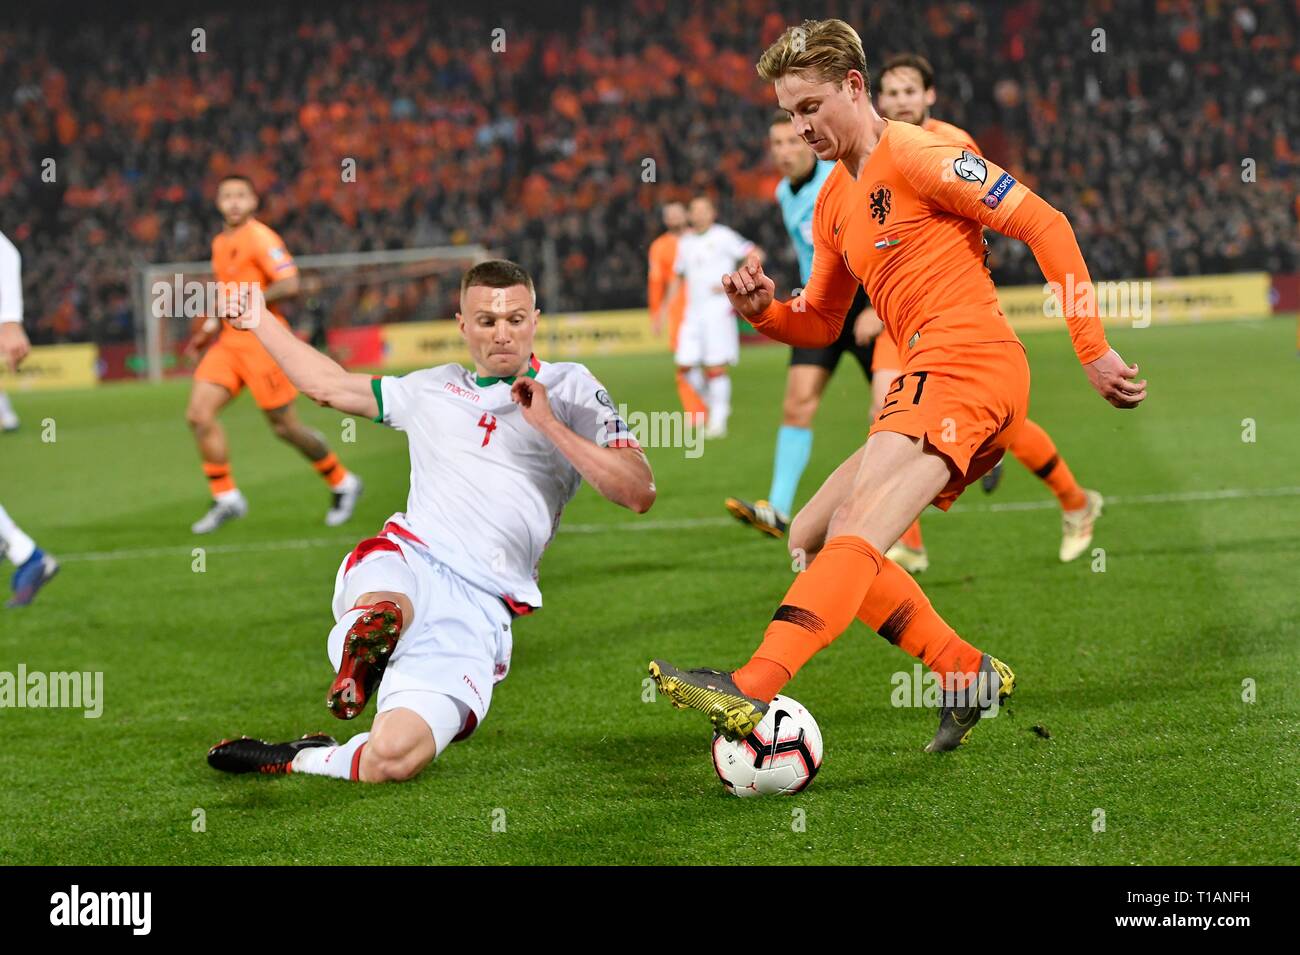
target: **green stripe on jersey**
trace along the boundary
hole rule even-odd
[[[377,402],[378,412],[378,416],[372,419],[375,423],[384,423],[384,408],[382,392],[382,376],[373,376],[371,380],[371,387]]]

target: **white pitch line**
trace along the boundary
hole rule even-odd
[[[194,547],[202,547],[206,554],[232,554],[331,547],[343,552],[362,539],[358,536],[251,542],[240,544],[203,544],[198,542],[185,545],[57,555],[60,562],[105,561],[157,557],[191,557]],[[1142,495],[1107,495],[1105,501],[1107,506],[1138,506],[1300,496],[1300,486],[1250,489],[1227,489]],[[638,521],[623,523],[595,523],[562,525],[560,531],[566,533],[594,534],[633,531],[671,531],[730,526],[737,522],[731,518],[717,517]],[[953,507],[951,514],[990,513],[1055,509],[1059,506],[1055,500],[1048,498],[1034,501],[1004,502]]]
[[[241,544],[222,544],[208,545],[197,543],[190,546],[182,546],[128,549],[105,552],[91,552],[79,554],[58,554],[57,558],[61,563],[73,561],[103,561],[164,556],[169,557],[183,556],[189,559],[194,548],[202,548],[205,554],[240,553],[306,549],[329,546],[345,549],[356,546],[361,537],[348,537],[252,542]]]
[[[607,532],[612,530],[625,531],[674,530],[730,526],[738,523],[735,518],[725,517],[711,517],[707,518],[693,518],[671,519],[659,521],[651,520],[647,521],[637,520],[622,524],[601,523],[560,525],[561,532],[590,534]]]
[[[1135,505],[1185,503],[1260,498],[1300,496],[1300,487],[1280,487],[1276,488],[1206,490],[1143,495],[1105,495],[1105,506],[1118,505],[1124,506]],[[1054,499],[1047,498],[1041,500],[1025,502],[1004,502],[965,506],[957,503],[949,513],[982,513],[1056,509],[1059,505]]]

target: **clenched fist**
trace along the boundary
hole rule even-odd
[[[1099,394],[1115,407],[1123,409],[1136,408],[1146,397],[1147,380],[1137,381],[1138,365],[1127,365],[1115,350],[1111,350],[1085,367],[1090,383]]]
[[[775,282],[763,272],[761,256],[756,252],[752,252],[740,268],[722,277],[722,286],[731,304],[742,317],[750,319],[760,314],[772,303],[775,291]]]

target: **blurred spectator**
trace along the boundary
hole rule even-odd
[[[160,3],[130,22],[107,6],[55,22],[39,12],[0,27],[0,224],[22,250],[29,326],[36,342],[130,339],[132,266],[148,261],[205,260],[219,220],[210,205],[215,180],[231,169],[252,175],[264,196],[264,214],[296,255],[477,242],[524,262],[548,289],[547,262],[560,272],[548,311],[642,306],[647,248],[663,202],[703,191],[715,196],[722,219],[777,254],[772,270],[786,286],[796,270],[771,195],[775,175],[765,158],[766,121],[775,101],[752,67],[763,46],[802,14],[792,2],[755,17],[753,0],[635,0],[546,11],[545,4],[520,5],[518,14],[491,16],[410,3],[246,5],[236,14],[183,12]],[[1070,216],[1095,277],[1297,270],[1297,119],[1300,115],[1300,55],[1297,4],[1260,1],[1098,0],[1086,8],[1042,2],[887,4],[850,0],[837,11],[863,35],[872,69],[893,51],[920,50],[935,64],[940,92],[935,115],[969,129],[983,149]],[[429,279],[392,290],[357,289],[338,304],[355,321],[451,315],[456,283]],[[992,266],[1003,284],[1041,281],[1027,247],[995,238]],[[194,26],[205,28],[207,53],[189,52]],[[356,182],[342,182],[341,163],[356,160]],[[1254,161],[1254,182],[1242,182],[1242,163]],[[1105,52],[1096,52],[1096,29],[1104,30]]]

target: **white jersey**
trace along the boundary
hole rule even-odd
[[[511,400],[511,379],[480,378],[460,364],[447,364],[395,377],[374,378],[380,421],[407,434],[411,467],[408,507],[399,520],[424,543],[432,555],[472,584],[516,603],[542,606],[536,575],[541,555],[557,530],[562,512],[581,484],[581,475],[553,444],[524,420],[522,409]],[[540,362],[533,356],[527,373],[546,386],[553,414],[571,430],[601,446],[636,446],[605,388],[582,364]]]
[[[674,271],[684,277],[687,293],[686,315],[730,311],[730,304],[722,287],[721,278],[725,273],[732,272],[755,246],[728,226],[715,223],[702,233],[687,231],[679,239]]]
[[[7,237],[0,233],[0,322],[22,322],[23,316],[21,269],[21,256],[17,249]]]

